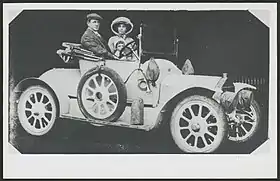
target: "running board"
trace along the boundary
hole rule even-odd
[[[110,122],[98,120],[92,120],[84,118],[76,117],[68,115],[64,115],[66,114],[59,116],[62,118],[75,120],[82,121],[90,123],[98,124],[103,125],[112,126],[123,127],[127,128],[138,129],[148,131],[151,129],[151,126],[147,125],[132,125],[122,122],[118,121],[114,122]]]

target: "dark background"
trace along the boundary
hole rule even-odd
[[[113,34],[110,28],[110,24],[117,16],[126,16],[134,23],[134,30],[130,35],[134,40],[139,31],[139,27],[140,23],[144,23],[150,26],[156,27],[160,33],[168,32],[172,29],[176,29],[179,42],[179,60],[171,59],[180,69],[187,57],[191,60],[195,70],[195,74],[212,75],[220,75],[224,72],[229,73],[229,76],[235,77],[242,76],[254,78],[261,78],[265,79],[265,84],[261,85],[264,91],[262,91],[258,99],[264,114],[265,121],[267,121],[268,97],[269,61],[269,28],[262,23],[248,11],[237,11],[230,11],[121,11],[94,11],[102,16],[104,20],[101,25],[100,32],[107,41]],[[31,10],[27,11],[25,10],[16,18],[10,24],[9,34],[10,66],[10,76],[13,80],[15,84],[23,78],[33,76],[38,76],[49,69],[61,67],[66,68],[72,68],[73,66],[67,65],[57,56],[56,51],[61,48],[61,43],[65,42],[80,43],[80,38],[86,28],[86,15],[93,11],[67,10]],[[155,37],[155,41],[148,40],[148,47],[170,48],[171,39],[173,35],[167,33],[161,40]],[[40,146],[26,147],[27,152],[37,152],[33,150],[42,148],[42,143]],[[128,142],[128,146],[133,143],[138,139],[129,137],[133,140]],[[154,141],[147,147],[147,151],[154,146]],[[114,150],[112,144],[110,143],[107,150]],[[54,141],[47,140],[45,147],[49,143],[55,144]],[[105,152],[102,146],[97,146],[95,150],[99,148]],[[103,134],[106,138],[106,142],[113,139],[107,137]],[[104,128],[100,128],[98,132],[102,132]],[[118,143],[122,138],[118,139],[114,136]],[[117,134],[125,132],[122,129]],[[62,145],[58,142],[56,148]],[[265,128],[264,132],[267,136],[267,131]],[[130,135],[130,133],[120,136]],[[112,128],[108,128],[111,132]],[[134,130],[130,130],[135,134]],[[102,143],[104,147],[104,139]]]
[[[251,14],[247,11],[235,11],[194,11],[190,12],[186,11],[94,11],[101,15],[104,19],[100,29],[102,35],[107,40],[113,35],[110,28],[110,24],[117,16],[125,16],[131,19],[134,25],[134,29],[130,36],[134,38],[139,32],[139,26],[141,22],[153,26],[164,29],[176,28],[179,41],[179,61],[175,63],[181,68],[186,58],[190,58],[195,69],[196,74],[217,75],[227,72],[231,75],[238,75],[262,77],[268,79],[269,72],[269,29]],[[80,38],[86,28],[86,15],[91,11],[63,11],[43,10],[37,11],[34,10],[30,11],[23,11],[10,25],[10,60],[11,70],[16,80],[32,75],[38,76],[48,69],[55,67],[66,67],[62,60],[56,55],[56,50],[60,48],[63,41],[80,43]],[[168,34],[160,41],[153,41],[154,47],[171,46],[164,42],[165,39],[170,39],[173,35]]]

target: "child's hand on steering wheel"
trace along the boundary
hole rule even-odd
[[[120,60],[120,58],[113,54],[112,54],[115,59]]]

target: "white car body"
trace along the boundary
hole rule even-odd
[[[147,131],[158,127],[161,122],[161,112],[165,111],[163,107],[177,95],[189,90],[203,89],[210,92],[213,96],[216,93],[222,93],[222,87],[227,78],[220,76],[183,75],[180,69],[170,61],[163,59],[154,59],[160,68],[160,74],[155,86],[150,86],[152,92],[143,91],[138,88],[137,82],[141,75],[135,70],[139,68],[139,63],[135,62],[111,60],[106,60],[104,65],[116,71],[121,77],[125,83],[127,90],[127,105],[118,122],[124,124],[118,124],[115,126],[126,126],[132,128],[142,129]],[[77,101],[77,87],[83,74],[92,68],[96,66],[96,62],[81,60],[79,62],[80,69],[73,69],[55,68],[47,71],[37,78],[28,78],[21,81],[17,86],[15,90],[17,92],[21,92],[26,86],[34,84],[44,84],[53,91],[57,98],[59,105],[59,116],[62,117],[71,118],[79,120],[86,120],[86,119],[80,110]],[[129,126],[131,115],[130,103],[139,97],[143,99],[144,103],[144,125],[140,126]],[[242,83],[235,83],[235,93],[245,88],[257,89],[253,86]],[[140,68],[145,72],[147,68],[148,61],[143,64],[140,64]]]

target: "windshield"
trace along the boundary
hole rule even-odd
[[[158,54],[175,55],[175,47],[176,31],[174,28],[170,28],[158,26],[146,25],[144,27],[143,25],[143,30],[142,47],[143,53]]]

